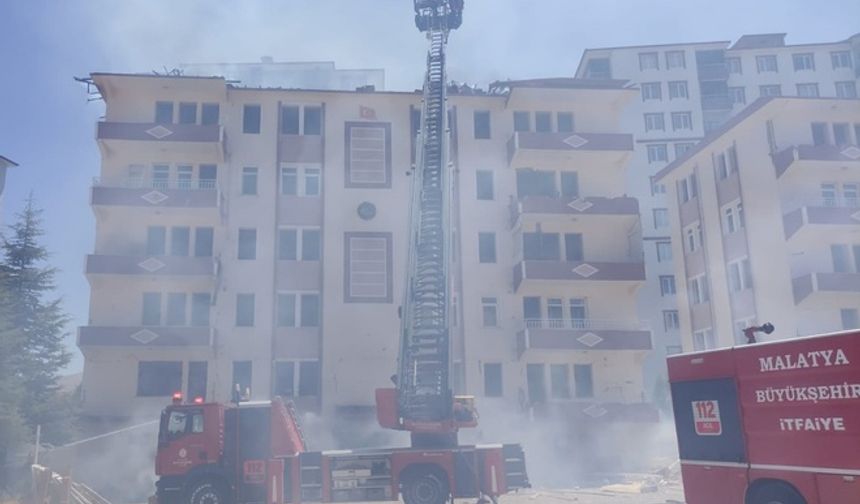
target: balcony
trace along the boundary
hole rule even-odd
[[[832,237],[835,233],[842,233],[852,230],[851,225],[860,230],[860,205],[860,200],[852,199],[839,201],[835,199],[822,199],[810,203],[788,213],[783,216],[784,231],[786,240],[801,243],[820,243],[823,238]]]
[[[523,218],[527,216],[538,218],[561,218],[567,220],[572,216],[605,217],[624,217],[628,219],[638,219],[639,215],[638,201],[634,198],[624,197],[611,198],[595,197],[576,198],[566,197],[536,196],[527,196],[518,200],[513,198],[509,207],[510,215],[510,224],[512,228]],[[605,219],[596,219],[596,222],[607,223]]]
[[[555,284],[559,282],[575,282],[579,285],[596,282],[601,284],[608,285],[615,283],[637,284],[645,280],[645,270],[643,262],[607,262],[573,261],[531,260],[523,260],[513,267],[513,280],[515,292],[524,284],[544,285],[548,282]]]
[[[132,152],[143,147],[149,155],[158,152],[168,156],[174,155],[200,157],[217,162],[224,162],[224,128],[217,124],[206,125],[115,122],[103,122],[98,122],[96,136],[103,155],[110,155],[119,152]]]
[[[96,275],[123,275],[146,276],[210,277],[216,275],[217,269],[217,261],[212,257],[162,256],[141,257],[137,256],[115,255],[88,255],[86,262],[86,272],[87,276]]]
[[[651,333],[646,323],[638,321],[584,319],[571,320],[565,319],[525,319],[523,329],[517,333],[517,342],[518,354],[521,358],[525,352],[530,350],[555,352],[562,351],[606,350],[627,350],[646,351],[652,349]]]
[[[796,305],[805,309],[828,308],[835,306],[855,306],[860,305],[860,273],[811,273],[793,279],[793,292]]]
[[[725,63],[706,63],[697,65],[697,73],[699,81],[723,81],[728,80],[729,75],[728,67]]]
[[[550,164],[567,164],[572,163],[584,165],[623,163],[633,154],[633,136],[628,134],[567,132],[558,133],[516,132],[507,143],[509,164],[514,167],[535,166],[544,166]]]
[[[719,95],[705,95],[701,96],[702,110],[732,110],[733,104],[731,97],[726,94],[721,94]]]
[[[216,329],[208,326],[192,327],[180,326],[83,326],[78,329],[77,345],[83,349],[89,347],[144,347],[148,348],[159,347],[213,347]]]
[[[772,159],[776,172],[777,177],[781,177],[790,169],[796,166],[799,170],[805,167],[814,169],[829,168],[841,168],[845,166],[860,168],[860,148],[852,145],[846,146],[826,145],[796,145],[772,154]]]
[[[95,179],[91,190],[91,204],[95,210],[104,207],[132,207],[155,208],[208,209],[214,211],[220,206],[222,197],[217,189],[215,180],[189,180],[173,181],[130,179]]]

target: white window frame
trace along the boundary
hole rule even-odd
[[[275,327],[306,329],[312,329],[321,327],[323,317],[322,308],[322,297],[320,291],[308,290],[278,290],[276,294],[275,310],[276,310]],[[316,295],[318,299],[318,307],[319,311],[317,325],[311,326],[304,326],[302,323],[301,312],[302,314],[302,295]],[[295,298],[293,319],[294,321],[294,326],[280,326],[278,323],[279,314],[278,297],[282,295],[293,295]]]
[[[653,218],[653,222],[655,229],[665,228],[669,226],[669,214],[668,208],[653,208],[652,211]]]
[[[287,164],[286,163],[281,165],[279,169],[278,192],[279,196],[321,197],[322,189],[322,171],[319,165]],[[294,170],[296,175],[296,194],[285,194],[283,191],[283,178],[286,170]],[[318,185],[319,191],[315,194],[307,194],[307,183],[309,178],[318,178]]]
[[[737,86],[733,87],[728,87],[728,91],[733,105],[741,105],[746,104],[745,87],[743,86]]]
[[[853,99],[858,97],[857,89],[855,81],[838,81],[834,83],[836,98]]]
[[[811,97],[816,98],[820,96],[818,83],[797,83],[796,86],[797,96],[802,97]]]
[[[744,257],[727,263],[727,269],[729,288],[730,292],[740,292],[753,287],[750,263],[748,257]]]
[[[302,226],[282,225],[278,227],[278,233],[276,237],[276,256],[277,260],[282,261],[311,262],[318,262],[322,260],[322,228],[319,226]],[[303,256],[303,231],[314,230],[320,232],[320,242],[319,259],[305,259]],[[291,230],[296,232],[296,244],[295,255],[296,259],[280,259],[281,246],[280,239],[280,231]]]
[[[705,303],[710,301],[709,283],[707,279],[707,274],[701,274],[690,278],[689,283],[690,301],[693,305]]]
[[[712,328],[706,328],[693,332],[693,347],[694,351],[701,351],[716,348],[716,343]]]
[[[668,151],[667,144],[658,144],[648,144],[646,147],[648,162],[651,163],[668,162]]]
[[[316,396],[299,396],[299,390],[301,389],[300,380],[300,364],[304,362],[316,362],[322,371],[320,359],[310,358],[293,358],[289,359],[275,359],[272,369],[272,376],[274,382],[276,363],[293,363],[293,381],[292,379],[293,388],[292,393],[288,398],[307,397],[318,397]],[[320,375],[319,380],[319,388],[321,393],[322,385],[322,378]]]
[[[655,241],[655,247],[657,259],[658,262],[668,262],[672,260],[673,253],[671,243],[670,241]],[[668,256],[661,257],[661,245],[665,245],[667,251]]]
[[[688,111],[681,112],[671,112],[672,125],[673,131],[682,130],[692,130],[693,126],[692,121],[692,113]]]
[[[761,97],[778,97],[782,95],[781,85],[777,84],[771,84],[767,85],[759,85],[759,93]],[[777,93],[773,93],[774,89]]]
[[[756,58],[756,64],[758,73],[774,72],[778,72],[778,60],[776,55],[757,55]]]
[[[833,51],[830,53],[832,68],[835,70],[841,68],[845,68],[849,69],[853,67],[852,59],[850,51]]]
[[[671,310],[663,310],[662,313],[664,332],[676,331],[680,329],[679,310],[669,309]]]
[[[657,81],[658,82],[645,82],[641,83],[640,87],[642,99],[643,102],[648,101],[662,101],[662,86],[661,82]]]
[[[668,69],[679,68],[683,69],[686,68],[686,63],[685,52],[682,50],[675,50],[671,51],[665,51],[666,67]],[[677,56],[680,56],[680,61],[678,61]]]
[[[642,52],[638,54],[638,56],[640,71],[649,70],[659,70],[659,53],[655,51],[656,52]]]
[[[659,281],[661,297],[665,297],[672,296],[676,295],[677,287],[674,275],[659,275]]]
[[[742,68],[743,67],[741,57],[730,57],[725,59],[727,68],[730,74],[737,74],[741,75],[743,73]]]
[[[501,326],[499,318],[499,304],[498,297],[494,296],[481,296],[481,326],[485,328],[498,328]],[[489,308],[490,306],[494,311],[494,324],[487,324],[485,317],[485,309]]]
[[[795,72],[800,71],[815,71],[815,62],[814,53],[793,53],[792,58],[793,68]]]
[[[653,113],[644,113],[643,115],[645,123],[645,131],[665,131],[665,120],[664,113],[660,112],[655,112]]]
[[[668,81],[668,92],[670,100],[677,99],[689,99],[689,94],[688,85],[687,81],[681,80],[676,81]]]

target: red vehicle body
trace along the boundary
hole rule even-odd
[[[674,356],[667,359],[686,500],[688,504],[850,504],[860,502],[860,331],[837,333]]]
[[[486,497],[493,500],[500,495],[528,485],[523,452],[519,445],[459,446],[434,449],[408,448],[321,452],[308,452],[292,408],[278,397],[270,401],[252,402],[227,405],[212,403],[172,404],[162,412],[156,464],[158,504],[224,504],[330,502],[363,502],[396,500],[402,495],[407,503],[429,503],[446,502],[449,494],[459,498]]]

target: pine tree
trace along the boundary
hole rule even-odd
[[[17,215],[17,221],[10,226],[10,236],[4,237],[2,245],[3,261],[0,267],[0,286],[6,297],[0,301],[9,319],[11,329],[19,334],[16,351],[10,359],[20,381],[23,393],[20,397],[18,411],[28,427],[32,429],[41,424],[45,441],[55,443],[63,441],[69,434],[70,421],[67,401],[60,396],[57,381],[59,371],[70,361],[71,355],[64,347],[65,327],[69,320],[62,308],[59,299],[47,299],[55,289],[54,278],[57,270],[46,263],[49,253],[39,241],[43,234],[41,212],[36,206],[31,194],[22,212]]]

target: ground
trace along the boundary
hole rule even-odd
[[[627,493],[626,489],[632,492],[636,489],[619,487],[614,491],[610,491],[607,487],[583,488],[564,490],[555,490],[535,489],[513,495],[505,496],[500,499],[499,504],[643,504],[682,504],[684,500],[682,486],[675,484],[666,484],[658,486],[654,491],[642,493]]]

